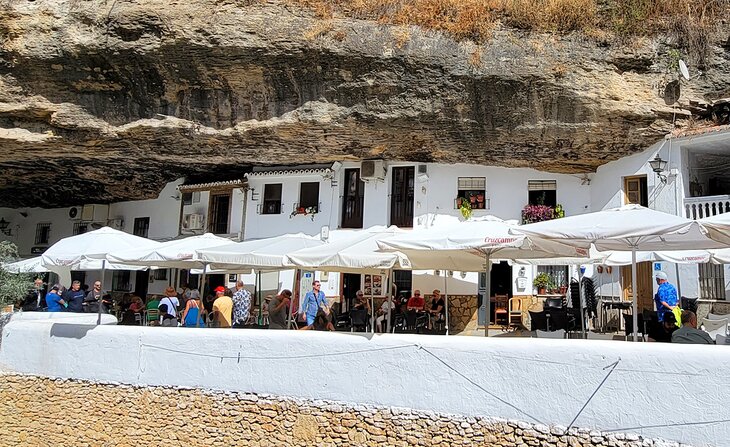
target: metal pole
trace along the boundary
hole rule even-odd
[[[203,308],[199,310],[199,314],[205,311],[205,301],[207,297],[205,295],[205,282],[208,264],[204,262],[203,266],[203,270],[201,276],[201,280],[198,292],[199,292],[200,302],[203,306]],[[209,322],[206,314],[206,321],[205,319],[206,324]]]
[[[486,267],[485,290],[485,337],[488,337],[489,325],[490,321],[491,305],[491,263],[490,256],[491,252],[487,251],[486,256]]]
[[[294,271],[294,276],[293,283],[291,291],[292,291],[292,295],[290,299],[290,303],[287,312],[288,313],[287,318],[287,330],[291,329],[292,317],[293,304],[295,299],[296,288],[297,282],[297,276],[300,270],[296,269]]]
[[[638,341],[638,329],[637,300],[637,269],[636,254],[637,248],[635,244],[632,247],[632,305],[633,337],[633,341],[636,342]]]
[[[679,270],[679,264],[675,262],[676,283],[677,286],[678,304],[681,308],[681,296],[682,298],[681,289],[681,284]]]
[[[582,338],[586,340],[586,325],[585,302],[584,303],[585,296],[585,291],[583,285],[583,273],[580,265],[578,266],[579,280],[579,296],[581,319],[581,326]]]
[[[445,325],[446,333],[445,335],[449,336],[449,310],[448,285],[447,287],[448,279],[448,269],[444,273],[444,287],[445,309]]]
[[[391,268],[388,272],[388,279],[386,282],[389,288],[388,293],[391,297],[391,303],[387,311],[386,329],[385,333],[390,333],[391,329],[391,309],[395,302],[395,296],[393,296],[393,269]]]
[[[259,303],[259,315],[257,321],[257,325],[261,327],[263,320],[263,298],[261,292],[261,272],[259,269],[257,272],[257,292]]]
[[[102,289],[100,292],[101,293],[98,303],[97,301],[98,312],[97,321],[97,325],[101,325],[101,311],[103,296],[104,296],[103,289],[104,280],[105,274],[106,261],[104,258],[102,261],[101,277]]]

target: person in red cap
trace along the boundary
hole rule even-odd
[[[216,322],[216,326],[222,328],[230,328],[231,326],[233,303],[232,299],[224,294],[226,290],[223,286],[219,286],[214,289],[216,294],[216,298],[213,304],[214,322]]]

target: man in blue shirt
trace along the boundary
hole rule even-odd
[[[305,314],[308,326],[311,326],[314,322],[315,318],[320,307],[329,315],[329,307],[324,294],[320,289],[321,285],[319,281],[315,280],[312,286],[314,290],[307,292],[302,303],[302,312]]]
[[[658,289],[654,299],[656,304],[658,320],[661,322],[664,318],[664,313],[668,312],[672,312],[672,309],[677,306],[678,300],[677,291],[675,287],[669,283],[666,273],[662,271],[657,271],[655,274],[655,278],[658,285]]]
[[[83,312],[83,303],[85,298],[85,294],[83,290],[81,290],[81,285],[79,281],[73,281],[71,289],[67,290],[63,297],[64,301],[68,304],[67,310],[71,312]]]
[[[47,312],[63,312],[68,305],[63,299],[60,295],[60,285],[54,285],[51,289],[46,296]]]

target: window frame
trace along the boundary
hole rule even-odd
[[[266,183],[263,187],[261,210],[260,214],[273,215],[277,215],[282,213],[283,183]],[[267,198],[267,192],[269,188],[276,189],[275,187],[278,187],[278,199]]]
[[[527,204],[532,206],[541,205],[545,205],[554,208],[558,205],[557,190],[557,180],[547,179],[549,180],[528,180],[527,193],[528,191]],[[543,193],[543,199],[541,204],[539,200],[533,200],[533,193]],[[550,196],[552,196],[552,201],[548,199],[547,192],[551,192]]]
[[[301,182],[299,189],[299,198],[298,207],[309,208],[313,208],[315,209],[314,213],[319,212],[319,208],[320,182],[316,181],[312,182]],[[304,193],[304,189],[305,185],[312,186],[316,187],[316,199],[314,199],[314,203],[305,203],[303,199]]]
[[[473,210],[484,210],[489,209],[487,197],[487,178],[482,176],[465,176],[463,177],[457,177],[457,195],[454,201],[454,209],[458,209],[460,208],[458,199],[462,198],[468,200]],[[482,201],[480,202],[477,197],[481,194],[482,196]],[[472,203],[470,197],[475,197],[475,199]]]
[[[133,223],[133,235],[144,238],[148,238],[149,234],[150,224],[150,217],[135,217]],[[146,220],[146,226],[143,224]]]
[[[48,245],[50,242],[51,227],[52,223],[50,222],[39,222],[36,226],[35,240],[35,245]]]

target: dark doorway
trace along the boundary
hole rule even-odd
[[[82,286],[85,284],[86,278],[86,272],[84,271],[72,271],[71,274],[71,281],[79,281]],[[71,284],[67,284],[69,285],[63,285],[70,288]]]
[[[396,287],[396,297],[404,298],[409,299],[412,295],[412,271],[408,270],[393,270],[393,283]]]
[[[229,234],[229,219],[231,200],[231,196],[229,192],[228,194],[221,194],[211,195],[210,202],[209,229],[208,230],[214,234]]]
[[[512,297],[512,267],[505,261],[492,264],[490,279],[490,288],[491,290],[490,297],[497,295],[505,295],[510,298]],[[479,312],[478,313],[478,325],[484,325],[485,319],[486,306],[484,306],[484,301],[486,293],[486,276],[485,272],[481,272],[479,276],[478,299]],[[494,322],[494,314],[495,308],[493,304],[490,308],[490,322]]]
[[[136,272],[134,294],[144,299],[146,298],[148,292],[149,278],[150,270],[140,271],[142,270]]]
[[[226,278],[226,274],[210,274],[206,276],[205,295],[215,295],[213,291],[217,286],[222,286],[227,288]]]
[[[392,171],[391,211],[390,220],[390,224],[402,227],[409,228],[413,226],[414,203],[414,191],[415,167],[394,167]]]
[[[364,184],[360,178],[360,169],[345,169],[345,180],[344,184],[342,221],[341,228],[363,228]]]
[[[344,273],[343,275],[342,286],[342,293],[344,300],[342,312],[346,311],[352,308],[353,302],[355,298],[356,292],[361,289],[361,274],[356,274]]]

